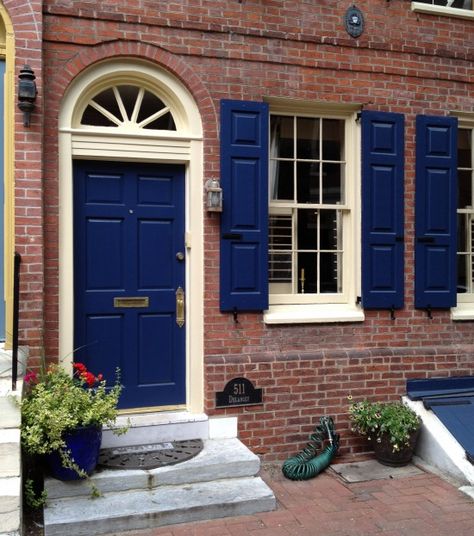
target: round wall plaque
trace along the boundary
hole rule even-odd
[[[346,30],[352,37],[359,37],[363,33],[364,27],[364,20],[362,12],[355,5],[347,9],[344,19],[344,22]]]

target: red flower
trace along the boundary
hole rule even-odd
[[[99,382],[103,380],[103,376],[100,372],[97,376],[97,381],[99,381]]]
[[[81,363],[74,363],[73,368],[74,366],[74,369],[81,373],[87,372],[87,369],[85,365]]]
[[[96,379],[94,375],[90,372],[86,371],[81,373],[81,378],[86,382],[89,387],[91,387],[96,383]]]
[[[37,379],[37,374],[34,372],[30,372],[24,376],[24,380],[27,384],[36,383],[38,378]]]

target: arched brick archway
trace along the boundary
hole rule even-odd
[[[58,112],[59,143],[58,147],[59,161],[57,180],[57,209],[56,219],[59,233],[55,237],[59,247],[59,279],[57,285],[58,325],[58,338],[59,356],[67,363],[71,364],[74,344],[73,246],[73,200],[71,184],[74,159],[88,159],[162,163],[170,161],[182,163],[186,170],[186,202],[187,210],[186,229],[192,240],[187,243],[187,276],[189,294],[193,297],[187,308],[189,330],[186,339],[187,357],[186,408],[192,411],[203,411],[203,287],[203,212],[202,207],[203,185],[202,164],[203,142],[201,113],[194,94],[188,89],[192,87],[202,97],[205,92],[200,83],[183,62],[179,61],[157,48],[137,43],[132,53],[130,44],[118,42],[99,47],[95,54],[80,55],[70,61],[68,65],[54,81],[49,90],[67,84]],[[148,84],[156,83],[157,91],[167,92],[170,101],[176,105],[175,112],[183,116],[182,127],[171,141],[157,131],[156,138],[147,135],[138,145],[133,141],[133,133],[109,136],[109,132],[95,132],[91,140],[90,131],[74,119],[77,115],[78,103],[102,84],[125,81],[131,79],[138,83],[141,79]],[[189,76],[187,87],[181,82],[180,77],[170,73],[172,65],[181,72],[181,76]],[[211,105],[206,93],[200,103]],[[153,50],[155,63],[148,59]],[[115,149],[120,142],[120,153]],[[166,69],[158,66],[166,63]],[[209,105],[209,110],[214,113],[213,107]],[[143,54],[149,55],[145,61]],[[150,143],[153,139],[160,143]],[[215,125],[215,120],[208,122]]]

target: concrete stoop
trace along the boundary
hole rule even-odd
[[[101,470],[92,475],[91,480],[103,495],[93,500],[90,495],[90,484],[84,481],[76,482],[63,482],[50,478],[46,478],[45,485],[48,494],[48,502],[44,512],[45,536],[75,536],[95,534],[104,534],[116,531],[135,530],[236,515],[246,515],[272,510],[277,506],[273,491],[257,476],[260,466],[259,458],[251,452],[236,438],[226,439],[205,439],[202,453],[185,462],[150,470]]]
[[[23,391],[23,382],[25,351],[21,349],[19,357],[18,376],[16,390],[12,392],[11,369],[11,351],[0,350],[0,536],[17,536],[21,534],[22,517],[21,512],[21,455],[20,436],[21,414],[18,402]]]

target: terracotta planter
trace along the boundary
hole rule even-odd
[[[373,443],[375,457],[381,464],[394,467],[407,465],[411,460],[415,450],[420,431],[420,428],[411,434],[409,441],[409,446],[404,446],[400,451],[393,452],[393,447],[390,441],[390,437],[387,433],[380,436],[380,443],[376,439]]]
[[[80,427],[65,434],[64,438],[67,450],[70,451],[72,458],[79,468],[89,475],[93,472],[97,464],[102,437],[102,426],[90,426],[88,427]],[[69,468],[63,467],[61,456],[59,451],[55,451],[46,456],[46,462],[53,477],[63,481],[74,480],[79,480],[81,477],[77,472]]]

